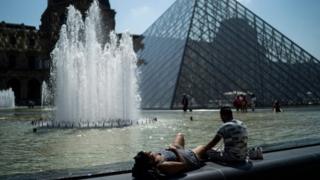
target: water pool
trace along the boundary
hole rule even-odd
[[[185,134],[186,140],[186,146],[191,148],[208,142],[214,135],[217,129],[221,124],[218,110],[198,110],[191,112],[184,113],[180,111],[141,111],[141,118],[157,117],[157,122],[140,125],[135,125],[130,127],[109,129],[96,128],[86,129],[41,129],[37,132],[33,134],[31,121],[36,119],[48,117],[52,111],[44,109],[28,109],[20,108],[18,109],[0,109],[0,175],[11,175],[19,173],[34,173],[52,170],[86,168],[113,163],[131,161],[135,154],[141,150],[156,150],[168,146],[176,133],[181,132]],[[280,113],[274,113],[269,109],[258,109],[254,112],[243,113],[239,112],[234,112],[234,118],[242,120],[247,125],[249,133],[249,146],[266,144],[283,143],[298,140],[302,140],[315,139],[320,137],[320,107],[316,107],[292,108],[284,108],[284,112]]]

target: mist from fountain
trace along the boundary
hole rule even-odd
[[[41,91],[41,107],[43,108],[50,105],[50,100],[52,96],[51,95],[50,91],[46,82],[44,81],[43,80]]]
[[[138,92],[138,81],[137,58],[133,48],[132,38],[129,33],[123,33],[120,40],[114,32],[110,33],[107,44],[102,44],[104,35],[100,30],[102,27],[100,11],[97,1],[95,0],[87,12],[87,16],[83,22],[81,13],[72,6],[68,7],[68,15],[66,24],[62,26],[60,33],[60,37],[52,53],[53,63],[51,71],[51,82],[53,86],[54,98],[54,103],[56,107],[54,122],[56,123],[61,122],[72,123],[73,125],[91,123],[98,124],[102,122],[117,120],[126,120],[135,121],[139,118],[140,96]]]
[[[10,87],[9,89],[5,90],[0,90],[0,107],[9,108],[15,108],[15,97],[14,93]]]

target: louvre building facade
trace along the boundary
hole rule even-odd
[[[13,89],[15,95],[16,105],[26,105],[30,100],[34,101],[37,105],[41,103],[41,85],[44,80],[48,83],[50,67],[50,53],[53,49],[58,38],[61,25],[65,23],[67,12],[67,7],[72,4],[84,15],[91,4],[93,0],[48,0],[46,9],[42,15],[40,28],[38,29],[35,27],[22,24],[15,24],[3,22],[0,22],[0,90],[11,88]],[[103,30],[107,35],[110,31],[115,29],[115,16],[116,12],[110,8],[109,0],[98,0],[101,10],[101,14],[103,21]],[[139,42],[137,39],[135,48],[138,47]],[[132,38],[139,39],[139,35]]]
[[[210,108],[232,103],[232,92],[243,92],[249,94],[256,94],[258,106],[270,106],[274,100],[278,100],[284,105],[319,104],[320,100],[320,61],[248,9],[234,0],[177,0],[156,22],[143,33],[144,48],[138,52],[139,58],[145,60],[141,68],[141,83],[140,87],[142,99],[142,109],[173,109],[180,108],[183,94],[187,94],[192,101],[192,108]]]

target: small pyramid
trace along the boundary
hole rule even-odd
[[[320,61],[307,52],[302,48],[241,4],[235,0],[177,0],[162,16],[143,33],[144,48],[138,52],[139,58],[144,60],[145,64],[141,66],[141,83],[140,88],[142,100],[142,109],[176,109],[182,107],[181,100],[184,94],[189,96],[192,108],[213,108],[225,105],[231,105],[234,98],[238,93],[245,94],[249,97],[254,94],[257,99],[257,106],[271,106],[273,100],[279,100],[282,105],[320,104]]]

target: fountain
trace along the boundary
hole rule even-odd
[[[8,90],[0,90],[0,107],[10,108],[14,108],[15,106],[15,98],[14,93],[10,87]]]
[[[50,91],[46,82],[44,80],[42,84],[41,99],[41,107],[44,108],[45,108],[45,107],[50,105],[51,95]]]
[[[60,37],[52,53],[53,63],[51,71],[51,81],[54,94],[55,116],[51,122],[47,122],[42,126],[55,127],[120,127],[133,124],[138,118],[140,102],[140,97],[138,93],[138,72],[136,63],[137,59],[136,55],[133,49],[132,39],[128,33],[124,33],[120,40],[114,32],[110,33],[107,44],[102,43],[104,35],[99,30],[101,26],[100,10],[97,2],[94,0],[87,13],[87,16],[83,22],[81,13],[72,6],[68,7],[68,15],[66,24],[62,26],[60,33]]]

